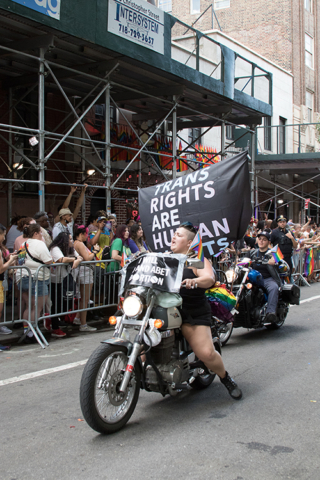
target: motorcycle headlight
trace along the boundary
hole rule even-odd
[[[232,269],[228,270],[227,270],[225,274],[227,279],[228,284],[229,283],[233,283],[238,277],[237,273]]]
[[[130,317],[134,317],[138,315],[142,312],[143,306],[142,302],[138,296],[133,295],[125,298],[122,308],[126,316]]]

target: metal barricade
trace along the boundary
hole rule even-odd
[[[5,279],[11,286],[12,294],[11,305],[7,306],[8,290],[4,291],[4,320],[0,325],[12,326],[16,323],[26,323],[29,331],[25,331],[19,342],[23,341],[30,330],[39,344],[43,348],[49,345],[40,328],[41,322],[48,318],[52,319],[69,315],[117,306],[118,298],[119,271],[108,271],[108,265],[115,260],[96,260],[98,261],[82,262],[74,271],[70,265],[61,263],[46,265],[40,265],[33,277],[29,268],[25,266],[14,266],[9,268],[5,275]],[[18,292],[18,297],[14,294]]]
[[[60,263],[49,265],[40,265],[35,275],[35,306],[36,312],[35,319],[35,330],[40,331],[39,323],[49,317],[52,320],[57,317],[62,317],[79,313],[91,311],[118,305],[118,287],[119,271],[111,272],[106,271],[109,264],[115,260],[100,260],[93,261],[83,262],[74,270],[66,264]],[[50,283],[46,282],[45,269],[50,269]],[[47,293],[47,297],[52,301],[46,302],[45,295],[40,296],[43,292]],[[49,345],[45,339],[45,345]]]

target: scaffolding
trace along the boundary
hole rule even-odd
[[[111,213],[111,201],[115,192],[137,192],[140,187],[156,181],[164,181],[177,176],[177,161],[184,163],[190,171],[212,163],[212,159],[197,147],[197,142],[215,127],[220,127],[221,149],[214,155],[223,159],[227,154],[226,149],[234,144],[225,145],[225,125],[237,126],[252,135],[254,145],[255,128],[265,113],[255,110],[252,106],[263,104],[248,102],[247,106],[239,93],[240,103],[221,94],[208,88],[163,71],[134,58],[125,56],[71,36],[61,35],[43,26],[24,19],[22,28],[20,15],[6,14],[0,18],[1,29],[11,31],[10,40],[0,45],[0,76],[6,97],[1,105],[0,122],[0,139],[7,148],[6,162],[4,153],[0,158],[8,173],[0,178],[0,185],[7,185],[7,210],[8,224],[12,217],[12,199],[15,185],[32,185],[38,195],[39,210],[45,210],[45,202],[49,195],[57,195],[57,189],[74,183],[80,187],[87,183],[86,169],[90,167],[95,173],[97,180],[93,182],[91,173],[88,189],[102,189],[105,193],[105,210]],[[194,55],[197,59],[195,69],[201,69],[200,40],[210,42],[221,50],[220,71],[220,82],[226,82],[226,69],[231,56],[230,51],[191,27],[175,19],[171,29],[186,28],[195,35]],[[161,168],[156,157],[160,155],[150,145],[157,135],[171,135],[172,150],[160,153],[173,169]],[[116,119],[129,128],[136,145],[124,144],[112,140],[111,129]],[[104,105],[104,116],[98,139],[88,133],[89,116],[96,105]],[[115,173],[117,167],[112,161],[113,148],[127,152],[130,158],[124,168]],[[186,129],[201,128],[200,135],[185,144],[181,151],[177,151],[177,142],[183,140],[180,132]],[[255,149],[251,150],[251,164],[252,206],[255,202]],[[132,171],[138,172],[133,187],[127,188],[123,183],[125,176]],[[57,115],[58,121],[53,125],[47,112]],[[52,178],[53,171],[63,177],[63,182]],[[29,171],[35,178],[29,179],[24,178]],[[272,86],[271,78],[266,71],[264,75]],[[254,82],[254,69],[249,81]],[[237,57],[232,51],[235,63]],[[234,79],[234,86],[240,78]],[[201,153],[201,161],[196,159]],[[70,179],[69,174],[77,176]],[[22,165],[25,170],[20,174]]]

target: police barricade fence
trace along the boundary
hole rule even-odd
[[[5,286],[11,286],[12,298],[8,306],[9,292],[5,287],[4,298],[4,321],[0,325],[12,326],[18,323],[26,323],[42,348],[47,347],[48,343],[40,328],[41,322],[49,318],[54,324],[54,319],[74,316],[78,313],[85,312],[116,306],[118,302],[118,295],[119,271],[108,272],[108,265],[115,260],[98,260],[87,262],[83,261],[74,270],[70,264],[62,263],[40,265],[33,276],[30,269],[24,265],[10,267],[5,276]],[[26,331],[19,341],[23,340],[28,332]],[[14,296],[18,292],[18,297]]]

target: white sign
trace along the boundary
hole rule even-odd
[[[109,0],[108,17],[108,31],[114,34],[164,55],[164,12],[143,0]]]

